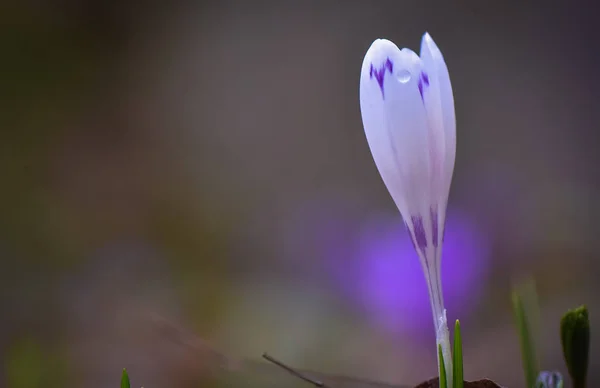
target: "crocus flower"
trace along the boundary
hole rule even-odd
[[[456,139],[454,104],[449,74],[441,52],[429,34],[425,33],[422,39],[420,57],[410,49],[400,49],[391,41],[383,39],[375,40],[365,55],[360,77],[360,106],[366,136],[376,165],[390,193],[404,220],[422,265],[428,287],[436,334],[436,343],[441,346],[448,382],[452,382],[452,370],[450,345],[440,279],[440,263],[447,203],[455,159]]]

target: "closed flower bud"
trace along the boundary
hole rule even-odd
[[[430,35],[426,33],[422,39],[420,56],[411,50],[405,48],[401,50],[392,42],[384,39],[375,40],[365,55],[362,66],[360,82],[360,103],[364,129],[373,158],[381,176],[404,220],[424,270],[430,296],[437,341],[441,345],[447,372],[452,371],[449,338],[441,287],[440,264],[447,203],[454,166],[456,145],[456,129],[453,94],[447,68],[442,55]]]

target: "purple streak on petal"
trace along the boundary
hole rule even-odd
[[[424,89],[430,85],[429,78],[427,74],[428,73],[422,72],[421,73],[418,83],[418,87],[422,100],[424,100]]]
[[[413,225],[414,232],[416,243],[419,249],[424,253],[427,246],[427,239],[425,230],[423,224],[423,220],[421,216],[411,216],[411,221]]]
[[[437,210],[432,207],[430,210],[431,221],[432,225],[432,238],[433,246],[437,248],[438,246],[438,215]]]
[[[386,70],[389,70],[389,74],[393,74],[393,64],[391,60],[387,58],[384,64],[382,64],[381,68],[377,69],[371,64],[369,73],[371,80],[374,75],[380,87],[382,94],[382,96],[385,100],[384,87],[384,81]]]

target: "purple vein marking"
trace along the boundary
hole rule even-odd
[[[422,72],[421,73],[418,83],[418,87],[422,100],[424,100],[424,89],[430,85],[429,78],[427,74],[428,73]]]
[[[426,234],[423,223],[423,220],[421,216],[411,216],[411,220],[413,224],[414,232],[416,244],[420,250],[424,253],[427,246],[427,239]]]
[[[432,208],[431,207],[430,212],[432,227],[432,240],[434,247],[438,247],[438,214],[436,209]]]
[[[385,98],[384,91],[384,81],[386,70],[389,70],[390,74],[393,74],[393,64],[389,58],[382,64],[381,68],[377,69],[371,63],[370,70],[370,79],[372,79],[374,75],[380,87],[382,93],[382,97]]]

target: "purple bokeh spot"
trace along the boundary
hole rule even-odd
[[[284,261],[286,268],[294,268],[294,275],[319,283],[343,300],[375,328],[387,334],[404,338],[408,335],[416,341],[431,342],[433,324],[427,286],[422,267],[411,238],[403,230],[406,226],[398,214],[391,212],[365,218],[364,208],[362,202],[345,198],[335,191],[330,196],[325,194],[311,200],[307,200],[291,208],[277,229],[281,236],[277,240],[283,244],[278,251],[278,257]],[[469,314],[484,293],[489,273],[491,254],[486,228],[463,213],[449,211],[446,218],[446,227],[439,231],[445,239],[444,245],[436,249],[442,249],[441,270],[443,292],[449,322]]]
[[[371,64],[369,73],[371,80],[374,75],[380,87],[382,93],[382,97],[385,98],[384,89],[384,80],[387,69],[392,75],[393,71],[393,64],[388,57],[385,62],[382,64],[381,68],[377,69]]]
[[[426,234],[423,223],[423,220],[421,216],[411,216],[411,221],[413,225],[415,239],[417,247],[424,253],[427,246],[427,239]]]
[[[438,246],[438,215],[437,210],[431,207],[430,212],[432,227],[432,238],[433,246],[437,248]]]
[[[424,100],[424,89],[430,85],[429,78],[427,74],[428,73],[422,72],[421,73],[418,83],[418,87],[422,100]]]
[[[384,219],[379,219],[362,229],[360,240],[360,249],[351,260],[347,257],[330,258],[329,270],[337,287],[349,300],[365,311],[365,315],[373,324],[391,333],[399,333],[407,331],[420,335],[424,340],[430,338],[433,327],[427,286],[420,261],[412,245],[412,239],[400,232],[404,226],[398,218],[391,217]],[[481,294],[481,288],[485,286],[490,253],[487,237],[479,227],[460,215],[450,213],[447,218],[448,231],[441,262],[442,287],[447,309],[451,315],[448,320],[468,312]]]

